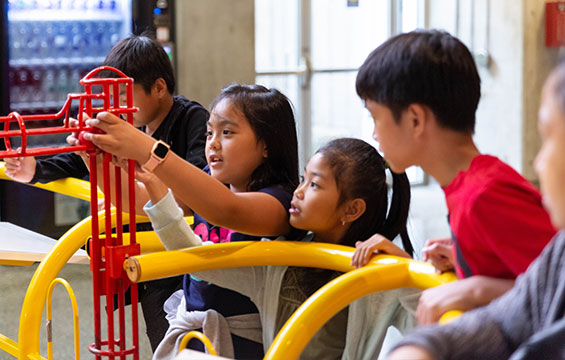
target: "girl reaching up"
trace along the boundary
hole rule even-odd
[[[224,242],[259,239],[264,236],[288,236],[291,229],[288,212],[293,190],[298,182],[298,164],[297,141],[294,117],[289,100],[277,90],[257,85],[243,85],[233,84],[222,90],[211,106],[210,118],[207,123],[206,156],[209,174],[192,165],[170,151],[165,143],[158,142],[110,113],[99,113],[97,118],[88,120],[86,124],[103,130],[105,134],[86,134],[85,139],[93,142],[97,147],[118,157],[133,159],[154,176],[145,176],[147,182],[153,182],[154,186],[146,185],[151,199],[173,198],[166,188],[171,188],[177,198],[193,210],[195,231],[204,239],[214,242]],[[262,358],[261,325],[255,305],[245,296],[186,275],[184,281],[183,310],[191,315],[191,327],[196,330],[201,329],[208,318],[226,318],[228,326],[237,322],[237,329],[231,325],[231,339],[225,343],[233,349],[231,356],[238,358]],[[155,229],[166,234],[173,229],[154,224]],[[173,235],[173,249],[182,240]],[[196,341],[188,347],[203,349]]]

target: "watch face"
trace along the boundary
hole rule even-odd
[[[162,159],[165,157],[169,150],[169,148],[165,145],[162,143],[158,143],[154,151],[154,154],[158,157]]]

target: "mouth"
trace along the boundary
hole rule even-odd
[[[220,165],[223,161],[223,159],[217,155],[210,155],[208,161],[209,166],[213,167],[216,166]]]
[[[289,209],[289,213],[290,215],[297,214],[301,213],[301,210],[298,208],[296,206],[294,202],[291,202],[291,205]]]

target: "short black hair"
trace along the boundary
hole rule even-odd
[[[103,65],[113,67],[121,71],[129,77],[133,78],[135,84],[141,85],[146,93],[150,93],[153,85],[158,78],[163,78],[166,84],[169,93],[173,95],[175,88],[175,81],[173,69],[171,62],[167,54],[161,45],[155,40],[150,32],[144,32],[143,34],[130,36],[119,41],[113,46],[106,58]],[[116,76],[102,71],[99,77]]]
[[[473,134],[475,126],[475,114],[481,94],[480,79],[474,59],[467,47],[457,38],[444,31],[432,30],[417,30],[390,38],[371,53],[360,68],[356,80],[356,89],[359,96],[365,100],[369,99],[388,107],[398,122],[401,114],[410,104],[420,104],[430,107],[441,126],[455,131]]]
[[[273,88],[269,89],[260,85],[232,84],[224,88],[221,92],[213,101],[210,108],[211,114],[220,102],[226,99],[243,114],[249,123],[258,141],[263,140],[266,145],[268,156],[259,167],[255,169],[251,176],[251,180],[248,186],[248,191],[256,191],[269,186],[280,185],[292,191],[298,184],[298,142],[294,114],[290,100],[278,90]]]

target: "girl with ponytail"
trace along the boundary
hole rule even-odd
[[[330,142],[315,153],[305,168],[300,183],[294,192],[289,212],[291,227],[309,232],[302,240],[340,244],[351,246],[377,233],[392,239],[401,235],[407,257],[414,251],[405,230],[411,191],[405,174],[393,174],[392,197],[389,207],[386,179],[386,164],[375,148],[362,140],[350,138],[340,138]],[[318,269],[281,266],[259,266],[221,269],[198,272],[191,275],[200,279],[238,292],[250,298],[259,310],[262,326],[262,337],[264,349],[268,349],[280,329],[299,306],[319,288],[341,274],[337,271]],[[402,299],[415,292],[411,289],[399,289],[372,294],[355,302],[337,314],[319,330],[302,353],[300,359],[322,359],[360,358],[365,354],[379,349],[390,324],[402,330],[413,326],[413,316],[403,309]],[[164,234],[155,230],[167,248],[169,243],[179,244],[179,239],[170,239]],[[175,348],[177,340],[166,338],[160,347]],[[180,221],[176,226],[173,221],[164,228],[179,226],[187,228],[186,221]],[[194,241],[185,240],[185,247],[194,246]]]

